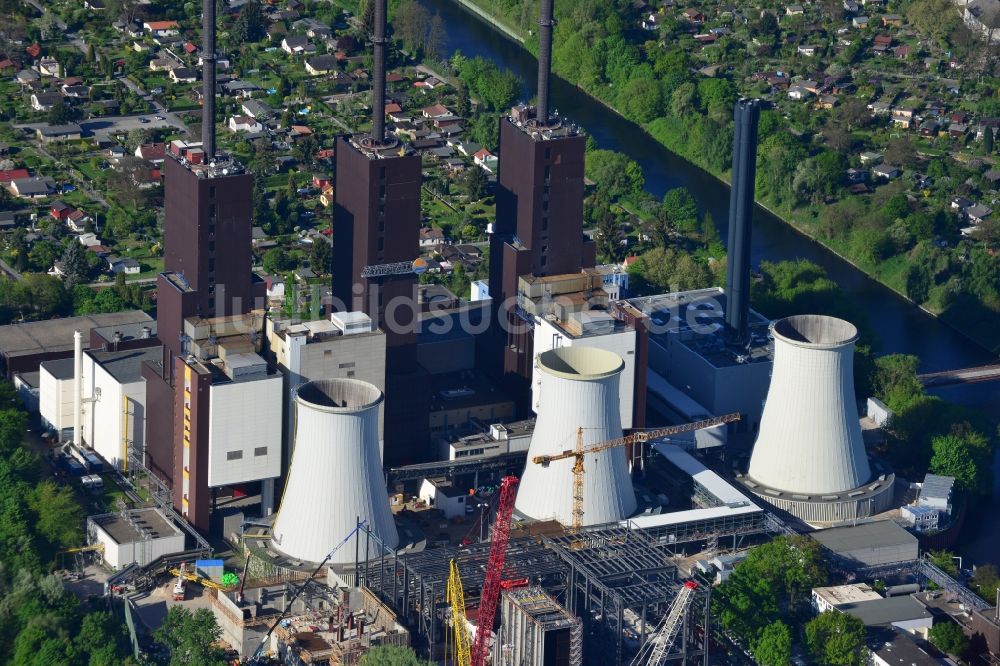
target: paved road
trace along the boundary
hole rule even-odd
[[[172,128],[187,132],[186,125],[174,114],[168,114],[158,112],[151,114],[141,114],[125,116],[108,116],[83,120],[78,123],[85,132],[104,139],[110,135],[126,133],[134,129],[145,129]],[[28,124],[14,125],[20,129],[30,129],[33,133],[36,129],[47,127],[49,123],[34,123]],[[156,120],[157,116],[164,118],[164,120]],[[146,119],[144,123],[141,119]]]
[[[166,117],[169,124],[187,133],[187,126],[176,113],[168,111],[164,105],[154,98],[150,98],[150,102],[156,112],[152,115],[160,115]],[[144,98],[149,95],[143,88],[127,77],[116,77],[116,79],[137,95]],[[141,125],[144,127],[151,127],[152,123],[148,125]],[[151,117],[148,113],[144,115]],[[164,121],[154,121],[158,123]]]

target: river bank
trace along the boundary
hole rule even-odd
[[[793,211],[771,207],[757,200],[758,206],[798,234],[803,236],[861,272],[915,309],[935,318],[967,340],[979,346],[991,356],[1000,355],[1000,317],[982,307],[979,324],[971,323],[969,310],[959,307],[952,307],[942,312],[935,311],[909,298],[903,289],[898,271],[893,275],[891,266],[900,267],[900,262],[880,264],[884,270],[863,265],[825,240],[816,232],[815,224]],[[647,124],[640,124],[630,120],[612,104],[587,90],[564,79],[555,71],[556,81],[572,87],[592,102],[613,113],[616,117],[640,130],[644,136],[670,152],[689,169],[692,168],[729,188],[728,172],[713,171],[707,164],[701,164],[685,155],[665,137],[653,132]],[[525,37],[498,18],[484,0],[454,0],[461,10],[472,16],[533,58],[525,43]],[[589,132],[592,128],[587,122],[580,122]],[[998,320],[996,326],[988,323],[994,318]],[[725,219],[715,215],[717,221]]]

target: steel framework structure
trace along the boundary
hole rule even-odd
[[[682,586],[669,549],[640,530],[617,526],[605,526],[585,529],[573,535],[543,539],[544,544],[557,554],[569,568],[565,606],[584,622],[584,635],[590,639],[585,658],[587,664],[627,663],[625,642],[626,614],[638,619],[634,630],[639,643],[644,643],[677,596]],[[668,661],[687,660],[701,656],[708,660],[704,642],[695,635],[692,617],[702,617],[702,628],[709,627],[710,586],[700,586],[691,609],[685,616],[678,652],[667,657]]]
[[[467,605],[479,604],[478,596],[486,577],[490,547],[489,542],[464,546],[431,549],[419,552],[401,554],[381,544],[376,535],[368,530],[362,530],[364,544],[359,544],[356,568],[356,584],[365,586],[396,611],[402,621],[410,627],[414,638],[425,645],[427,658],[436,658],[434,651],[443,634],[445,615],[448,608],[447,590],[451,559],[460,567]],[[503,571],[503,580],[527,578],[556,594],[565,588],[567,568],[557,554],[534,539],[522,538],[509,540]]]

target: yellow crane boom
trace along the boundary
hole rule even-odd
[[[471,648],[465,609],[464,590],[456,562],[453,558],[450,562],[450,573],[447,585],[447,601],[451,604],[456,660],[457,666],[470,666],[471,660]]]
[[[636,430],[626,436],[593,444],[587,447],[583,446],[583,428],[578,428],[576,436],[576,448],[558,454],[536,456],[531,459],[533,463],[548,466],[551,462],[573,458],[574,489],[571,533],[577,532],[582,525],[583,511],[584,460],[586,455],[637,443],[643,443],[659,438],[740,421],[742,415],[738,413],[731,413],[726,415],[684,424],[649,430]]]

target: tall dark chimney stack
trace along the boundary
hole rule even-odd
[[[375,147],[384,144],[385,138],[385,55],[386,33],[386,0],[374,0],[374,27],[373,44],[374,48],[373,61],[373,77],[372,96],[373,118],[372,141]]]
[[[216,5],[215,0],[203,0],[203,43],[202,47],[203,75],[202,143],[207,160],[214,159],[216,150],[215,100],[216,92]]]
[[[736,104],[734,112],[735,129],[733,147],[731,196],[729,217],[728,256],[725,320],[725,339],[730,346],[745,348],[749,343],[749,302],[751,255],[752,219],[754,202],[756,157],[760,111],[759,100],[741,99]]]
[[[541,0],[539,23],[538,85],[537,92],[536,119],[539,126],[548,126],[549,116],[549,91],[550,87],[553,17],[553,0]]]

